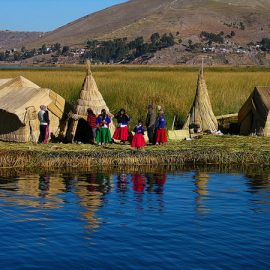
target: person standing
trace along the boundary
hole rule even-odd
[[[167,124],[166,121],[164,114],[164,113],[161,109],[159,112],[159,116],[156,122],[156,144],[162,144],[166,142],[167,142],[166,127]]]
[[[110,131],[109,126],[111,122],[111,118],[107,114],[105,109],[102,109],[101,114],[98,116],[96,121],[98,129],[97,128],[96,135],[96,141],[99,145],[103,145],[109,143],[111,143],[112,139],[111,140],[111,135]]]
[[[147,110],[148,110],[146,120],[147,136],[148,134],[149,143],[154,144],[155,142],[154,134],[155,134],[156,115],[156,112],[155,114],[152,104],[148,105]]]
[[[129,134],[128,125],[130,121],[130,118],[126,112],[125,109],[121,109],[115,116],[115,117],[117,120],[118,126],[115,131],[113,137],[113,139],[118,140],[122,142],[124,142],[128,141],[129,137]]]
[[[87,111],[88,114],[87,118],[87,122],[90,129],[90,136],[89,141],[94,144],[95,143],[96,135],[97,125],[96,120],[97,122],[97,118],[96,116],[91,108],[88,108]]]
[[[141,120],[139,120],[137,125],[134,130],[135,134],[132,141],[131,146],[133,148],[138,148],[136,149],[143,148],[146,144],[144,137],[144,128]]]
[[[41,105],[40,107],[40,111],[38,113],[38,119],[40,123],[40,133],[38,141],[38,143],[42,143],[46,144],[48,140],[49,136],[49,122],[50,124],[49,117],[49,113],[46,106],[45,105]]]

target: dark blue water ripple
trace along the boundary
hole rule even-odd
[[[268,258],[270,251],[270,177],[266,175],[218,174],[197,171],[170,174],[156,173],[113,174],[105,173],[70,174],[63,175],[59,174],[30,175],[13,178],[9,177],[0,179],[0,224],[1,228],[0,245],[0,270],[28,270],[37,269],[41,270],[68,269],[134,269],[138,270],[155,269],[270,269],[270,262]]]

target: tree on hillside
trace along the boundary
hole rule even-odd
[[[152,45],[156,46],[160,41],[160,37],[159,33],[153,33],[150,38]]]
[[[60,54],[67,56],[70,50],[69,46],[64,46],[62,50],[62,53]]]
[[[261,42],[260,43],[262,46],[262,50],[265,51],[270,51],[270,38],[263,38]]]
[[[60,43],[56,43],[51,46],[53,47],[51,47],[53,52],[57,52],[59,55],[61,52],[61,44]]]
[[[203,31],[202,33],[201,31],[200,37],[208,41],[209,45],[210,44],[213,42],[222,44],[223,42],[224,44],[224,38],[222,34],[221,36],[221,33],[218,34],[206,32],[207,31]]]
[[[174,45],[175,43],[174,38],[172,34],[173,33],[168,33],[170,34],[163,34],[160,40],[161,42],[161,46],[164,47],[169,47]]]
[[[130,42],[129,43],[128,45],[130,49],[135,49],[143,45],[144,43],[144,39],[143,37],[139,37],[134,40]]]
[[[43,44],[41,48],[41,52],[42,54],[46,54],[47,51],[46,44]]]

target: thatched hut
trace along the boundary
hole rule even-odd
[[[216,118],[213,112],[212,107],[208,93],[207,86],[204,78],[203,69],[202,69],[199,74],[197,84],[197,88],[195,98],[193,102],[192,106],[185,123],[183,129],[189,129],[190,125],[195,125],[199,126],[202,131],[209,131],[213,132],[218,130],[218,123]]]
[[[246,135],[255,134],[261,136],[270,136],[270,87],[256,87],[252,93],[242,107],[239,112],[238,117],[238,121],[240,128],[240,135]]]
[[[42,88],[21,76],[13,79],[0,79],[0,140],[7,141],[22,142],[37,141],[39,134],[39,123],[37,115],[39,108],[42,104],[47,106],[50,114],[50,133],[57,137],[61,132],[60,127],[60,123],[64,113],[65,104],[65,100],[60,96],[51,90],[49,89]]]
[[[87,108],[91,108],[96,115],[100,114],[102,109],[105,109],[110,116],[114,116],[110,112],[108,107],[101,94],[98,89],[97,85],[91,71],[90,62],[88,59],[87,64],[87,69],[86,76],[84,80],[80,94],[80,98],[77,101],[74,114],[70,114],[71,117],[67,134],[67,142],[73,142],[74,140],[83,141],[87,141],[87,138],[85,136],[87,133],[87,126],[86,122],[87,116]],[[112,122],[110,127],[112,135],[115,128]]]

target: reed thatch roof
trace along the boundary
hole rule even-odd
[[[252,133],[262,136],[270,136],[270,87],[255,87],[254,91],[251,94],[240,110],[238,116],[238,122],[240,126],[240,134],[244,135],[248,135]]]
[[[15,78],[4,79],[0,79],[0,90],[4,88],[13,88],[11,89],[19,88],[17,89],[29,87],[32,88],[40,88],[40,87],[29,80],[21,76],[19,76]]]
[[[50,111],[56,115],[57,117],[61,118],[63,114],[65,105],[65,100],[60,96],[53,91],[45,88],[41,88],[24,77],[20,76],[13,79],[6,79],[5,83],[0,86],[0,110],[17,115],[22,124],[25,122],[25,112],[28,107],[35,107],[36,111],[40,111],[39,110],[40,105],[46,105]]]
[[[191,124],[196,124],[200,125],[201,129],[205,131],[209,130],[213,132],[218,130],[218,123],[216,118],[213,112],[212,107],[208,93],[207,86],[204,77],[203,70],[201,70],[198,77],[196,93],[195,98],[190,111],[188,115],[187,119],[184,125],[183,129],[188,129]]]
[[[73,142],[77,134],[81,132],[80,128],[78,128],[78,122],[83,119],[87,120],[87,108],[91,108],[96,115],[100,114],[102,109],[105,109],[109,116],[114,116],[110,112],[108,107],[101,94],[98,89],[97,85],[91,71],[91,66],[89,60],[87,60],[87,69],[86,76],[84,80],[80,94],[80,98],[77,100],[77,104],[75,110],[75,114],[71,114],[72,119],[69,126],[67,133],[67,142]],[[115,128],[113,122],[110,125],[110,129],[113,134]]]
[[[64,114],[65,106],[65,100],[53,91],[46,88],[41,88],[37,85],[23,77],[22,76],[11,79],[0,79],[0,140],[20,142],[37,141],[39,130],[39,122],[37,116],[37,114],[40,109],[40,105],[46,105],[50,113],[50,132],[57,136],[61,132],[60,127],[60,123]]]
[[[100,114],[101,110],[104,109],[110,114],[109,109],[104,100],[103,97],[99,91],[96,83],[91,71],[90,62],[88,59],[87,64],[87,73],[83,83],[82,88],[80,93],[80,97],[77,101],[76,112],[79,116],[87,116],[87,109],[90,108],[94,111],[95,114]]]

